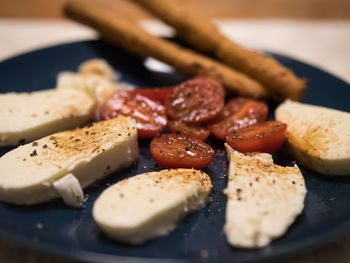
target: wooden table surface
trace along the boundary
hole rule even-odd
[[[237,41],[251,45],[268,49],[289,55],[321,67],[343,78],[350,82],[350,54],[349,50],[350,36],[350,21],[284,19],[246,19],[242,20],[232,19],[221,20],[216,21],[222,31]],[[0,19],[0,61],[17,54],[49,45],[96,38],[97,34],[93,30],[66,20],[10,19]],[[327,263],[331,262],[340,263],[350,262],[350,235],[346,235],[319,248],[307,251],[303,254],[293,256],[278,262],[289,263]],[[76,262],[33,250],[0,238],[0,262],[13,263],[28,262],[33,263],[46,262],[59,263]],[[143,21],[143,25],[151,32],[160,35],[171,35],[173,30],[156,21]],[[317,38],[317,47],[314,43]]]

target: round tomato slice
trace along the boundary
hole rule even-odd
[[[207,144],[200,140],[198,140],[188,136],[179,134],[163,134],[153,138],[150,144],[150,151],[153,158],[158,164],[164,168],[190,168],[201,169],[207,167],[213,159],[214,153],[213,149]]]
[[[218,116],[211,122],[207,123],[207,127],[213,135],[219,139],[224,140],[229,133],[236,130],[258,123],[260,123],[266,120],[268,113],[268,108],[266,103],[244,98],[237,98],[228,102]]]
[[[209,137],[210,133],[208,129],[204,126],[200,124],[192,123],[187,123],[180,120],[168,120],[168,126],[171,132],[174,133],[181,133],[188,136],[204,141]]]
[[[252,152],[260,152],[271,153],[275,151],[282,146],[286,138],[287,130],[287,125],[281,122],[277,121],[268,121],[253,125],[237,130],[233,131],[226,137],[226,141],[230,146],[238,151],[243,153]]]
[[[163,105],[168,98],[173,88],[171,87],[165,87],[163,88],[138,88],[133,90],[134,92],[135,93],[146,97],[154,101],[157,101],[162,103]]]
[[[100,116],[101,120],[111,119],[117,117],[118,115],[122,115],[131,117],[135,120],[139,138],[151,138],[161,132],[167,124],[167,119],[166,114],[165,107],[158,102],[151,100],[144,96],[137,94],[131,90],[129,91],[117,91],[104,103],[100,109]]]
[[[197,123],[209,121],[215,117],[222,110],[224,103],[225,92],[220,82],[212,78],[204,77],[196,77],[173,88],[171,93],[165,104],[167,109],[168,116],[175,120],[181,120],[185,122]]]

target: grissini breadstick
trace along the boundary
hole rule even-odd
[[[155,0],[133,0],[161,19],[175,28],[177,36],[185,41],[195,48],[210,54],[215,54],[218,59],[228,65],[246,74],[262,83],[268,90],[275,101],[280,101],[289,98],[295,100],[300,100],[306,88],[306,81],[297,77],[292,71],[286,68],[271,57],[246,49],[236,44],[219,32],[216,26],[208,20],[184,8],[175,1]]]
[[[88,25],[96,29],[107,40],[129,51],[146,57],[148,56],[153,57],[170,65],[180,72],[188,76],[202,75],[214,77],[221,81],[226,88],[239,95],[257,98],[263,98],[267,96],[266,90],[256,81],[243,74],[209,58],[198,54],[193,51],[183,48],[176,44],[162,39],[152,35],[140,28],[137,24],[122,18],[118,16],[118,11],[93,1],[80,1],[69,2],[65,7],[65,12],[68,17]]]

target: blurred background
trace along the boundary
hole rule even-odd
[[[214,20],[222,32],[235,41],[250,47],[270,50],[290,56],[325,69],[350,83],[350,0],[214,0],[163,0],[167,1],[177,1],[179,5],[197,12]],[[50,45],[55,45],[68,42],[98,38],[98,34],[89,28],[64,18],[62,8],[68,0],[0,0],[0,60],[25,52]],[[122,15],[142,21],[142,25],[152,33],[162,36],[169,36],[174,32],[169,28],[126,0],[92,0],[113,6],[117,15]]]
[[[350,82],[350,69],[349,65],[350,57],[350,0],[214,0],[163,0],[167,1],[178,1],[179,5],[215,20],[222,31],[236,41],[251,46],[271,50],[300,59],[325,69],[345,79]],[[96,38],[97,34],[91,29],[68,20],[64,18],[62,9],[67,0],[0,0],[0,60],[38,48],[61,43]],[[154,34],[170,36],[172,32],[170,28],[158,22],[153,24],[154,18],[126,0],[94,0],[114,6],[117,14],[144,21],[152,18],[143,25]]]
[[[202,13],[211,17],[220,18],[259,18],[282,17],[304,18],[315,19],[350,19],[350,0],[214,0],[169,0],[172,1],[179,1],[183,5],[197,10]],[[0,0],[0,17],[30,18],[62,18],[61,8],[67,0]],[[132,8],[126,1],[119,0],[108,0],[119,6],[120,11],[136,18],[144,18],[149,17],[144,13],[138,9]]]

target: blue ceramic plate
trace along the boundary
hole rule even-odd
[[[101,192],[109,185],[127,177],[152,170],[155,165],[148,150],[149,140],[140,141],[140,157],[137,165],[115,174],[99,184],[89,188],[84,192],[90,196],[82,209],[75,209],[65,206],[60,199],[49,203],[31,206],[17,206],[0,203],[0,234],[5,237],[37,249],[70,258],[97,262],[138,262],[141,258],[143,262],[155,262],[159,261],[180,262],[186,261],[197,262],[244,262],[281,257],[301,250],[319,245],[350,230],[350,178],[345,177],[323,176],[302,167],[308,191],[304,211],[284,236],[262,249],[246,250],[233,248],[228,245],[222,230],[224,222],[225,206],[226,201],[222,191],[226,186],[227,160],[222,143],[210,137],[209,143],[217,150],[214,160],[205,171],[211,176],[214,187],[211,195],[213,202],[201,210],[190,215],[169,235],[136,247],[126,245],[111,241],[101,233],[91,214],[92,205]],[[44,49],[22,55],[0,63],[0,74],[1,92],[16,91],[29,91],[54,88],[57,73],[67,70],[76,71],[79,64],[88,59],[97,57],[106,59],[114,68],[122,73],[123,80],[140,86],[156,86],[176,84],[184,79],[181,75],[153,72],[145,68],[142,59],[97,40],[67,44]],[[298,76],[308,78],[308,90],[304,101],[311,104],[322,105],[350,112],[350,86],[343,81],[319,69],[280,55],[269,53],[284,65],[293,69]],[[278,153],[275,157],[276,162],[287,164],[292,161]],[[0,154],[4,154],[10,148],[0,148]],[[42,224],[42,228],[37,227],[38,222]]]

